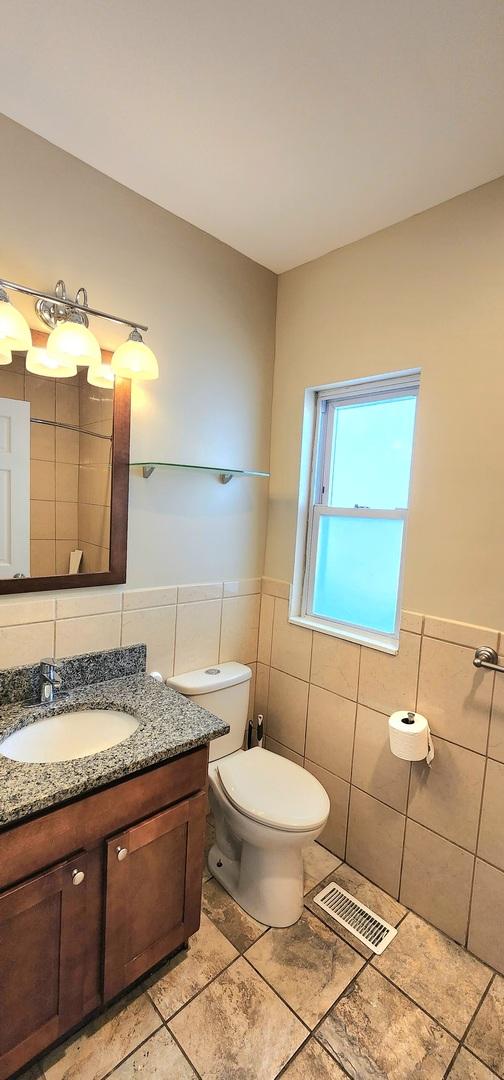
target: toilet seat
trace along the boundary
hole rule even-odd
[[[216,762],[218,774],[225,794],[234,807],[250,819],[280,830],[293,833],[310,831],[324,825],[330,809],[329,799],[323,787],[316,778],[295,763],[259,747],[255,747],[247,752],[238,752]]]

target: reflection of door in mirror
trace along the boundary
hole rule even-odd
[[[0,397],[0,578],[27,577],[30,572],[29,532],[30,498],[30,407],[28,402]]]
[[[74,378],[54,379],[33,375],[26,371],[24,356],[18,354],[8,367],[0,367],[0,402],[5,403],[0,421],[5,426],[10,418],[11,432],[16,432],[22,421],[13,419],[24,415],[25,464],[23,469],[22,437],[19,432],[16,452],[12,454],[8,474],[6,452],[1,450],[2,481],[0,515],[0,577],[14,577],[16,573],[32,577],[62,576],[74,572],[84,574],[108,571],[110,562],[110,526],[114,390],[91,386],[87,380],[87,368],[82,368]],[[15,545],[24,553],[23,564]]]

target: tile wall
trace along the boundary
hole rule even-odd
[[[289,585],[263,578],[256,686],[255,710],[265,713],[268,748],[298,762],[320,779],[331,797],[331,814],[321,842],[378,885],[500,971],[504,969],[504,675],[475,670],[472,663],[475,647],[488,644],[504,653],[504,633],[408,612],[404,612],[399,655],[393,656],[290,624],[287,619]],[[388,750],[388,714],[402,708],[418,710],[426,716],[433,732],[436,756],[432,767],[398,760]]]
[[[108,589],[60,591],[56,599],[42,596],[23,599],[4,597],[0,603],[0,668],[35,663],[46,656],[68,656],[142,642],[147,645],[147,671],[159,670],[165,678],[173,674],[230,660],[250,664],[255,678],[260,605],[260,578],[235,581],[143,589]],[[252,687],[251,710],[255,692]]]
[[[497,631],[404,612],[400,651],[396,657],[290,624],[287,619],[288,584],[263,579],[263,594],[259,578],[239,581],[142,589],[105,589],[62,592],[55,598],[4,599],[0,604],[0,667],[36,662],[46,655],[62,656],[145,641],[148,651],[148,670],[160,670],[163,676],[232,659],[251,665],[254,677],[250,708],[265,715],[267,748],[295,761],[319,778],[330,795],[331,815],[321,843],[395,897],[497,969],[504,972],[504,696],[504,676],[475,670],[472,661],[475,647],[488,643],[504,653],[504,636]],[[388,713],[401,708],[414,708],[428,716],[437,754],[432,768],[395,759],[388,750]]]

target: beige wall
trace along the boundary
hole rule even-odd
[[[469,622],[501,626],[504,608],[504,576],[501,572],[504,530],[503,466],[502,445],[504,402],[504,180],[499,180],[281,276],[279,282],[271,462],[270,509],[265,573],[291,581],[297,495],[301,413],[304,387],[419,366],[422,370],[406,564],[404,607]]]
[[[276,276],[218,241],[130,191],[5,118],[0,118],[0,222],[1,276],[47,290],[62,276],[71,292],[85,284],[92,305],[150,325],[149,341],[159,357],[161,377],[155,384],[143,384],[134,392],[131,448],[133,461],[154,458],[268,470],[276,289]],[[222,487],[214,477],[191,473],[157,472],[148,482],[133,474],[131,479],[128,582],[137,586],[255,576],[262,572],[268,487],[265,481],[243,480]],[[92,324],[103,348],[112,348],[125,337],[124,330],[101,321]],[[34,326],[38,326],[31,301],[16,299]],[[141,154],[141,145],[132,140],[132,154]]]

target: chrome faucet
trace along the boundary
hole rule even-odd
[[[55,700],[56,694],[61,687],[62,679],[60,672],[58,670],[57,661],[53,658],[46,658],[40,661],[41,683],[41,694],[40,699],[41,703],[49,703]]]

